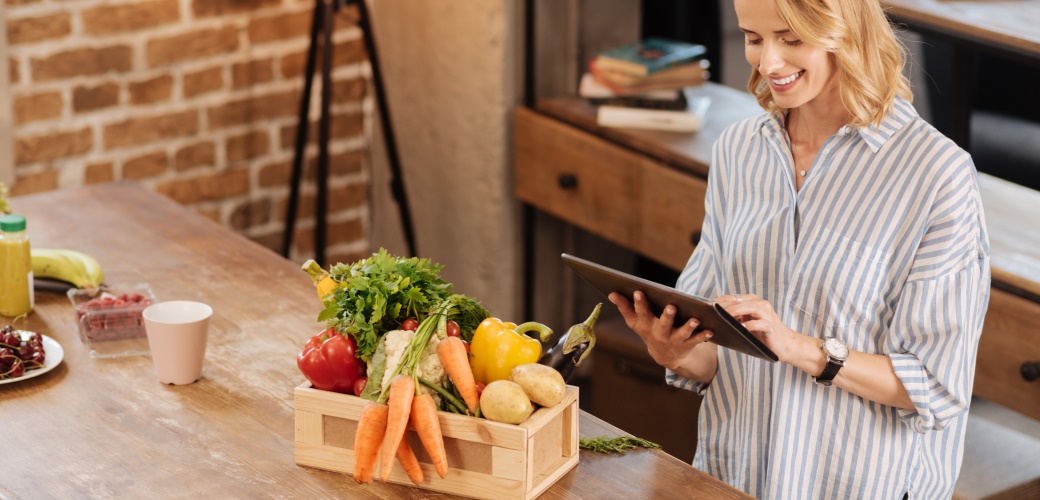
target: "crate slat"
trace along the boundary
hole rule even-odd
[[[517,480],[524,480],[526,476],[527,463],[526,460],[526,452],[523,450],[516,450],[498,447],[492,447],[492,475],[496,477]]]
[[[420,488],[470,497],[493,499],[531,499],[539,495],[575,466],[578,460],[577,445],[578,389],[568,386],[568,391],[560,405],[552,408],[540,408],[522,425],[512,425],[443,412],[438,413],[449,457],[449,472],[445,478],[440,478],[414,433],[408,432],[408,438],[426,477]],[[295,463],[302,465],[349,474],[353,473],[354,459],[351,435],[368,401],[349,395],[316,390],[306,383],[295,389],[296,419]],[[395,462],[389,478],[390,482],[414,486],[399,465]]]
[[[299,443],[316,444],[321,444],[323,432],[322,421],[323,415],[320,413],[298,409],[295,412],[295,441]]]
[[[318,444],[296,443],[295,462],[299,465],[304,465],[337,472],[352,474],[354,465],[354,451],[348,449],[325,446]]]
[[[511,449],[524,449],[528,436],[528,431],[522,427],[459,415],[439,412],[442,432],[445,436],[475,442]]]

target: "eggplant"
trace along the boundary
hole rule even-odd
[[[556,343],[553,347],[544,353],[539,360],[540,364],[547,365],[557,370],[563,377],[566,382],[577,367],[581,364],[591,351],[596,341],[594,329],[594,325],[600,314],[602,303],[598,303],[590,316],[583,322],[572,326],[567,331]]]
[[[578,364],[578,360],[582,354],[588,350],[590,344],[587,342],[581,344],[572,352],[565,354],[563,352],[562,345],[544,354],[538,363],[547,365],[557,370],[562,376],[565,381],[568,381]]]

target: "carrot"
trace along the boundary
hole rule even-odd
[[[412,402],[416,391],[414,379],[408,375],[399,374],[393,380],[389,390],[387,426],[382,445],[382,454],[380,460],[380,479],[385,483],[389,477],[395,455],[406,430],[412,408]]]
[[[436,406],[431,396],[425,392],[414,397],[412,402],[411,421],[424,446],[431,458],[438,474],[442,479],[446,476],[448,468],[446,452]]]
[[[473,373],[463,341],[457,337],[448,337],[437,346],[438,356],[445,370],[463,398],[471,413],[475,414],[478,406],[478,395]]]
[[[386,429],[389,406],[371,401],[363,410],[356,433],[354,447],[355,454],[354,477],[357,482],[362,484],[371,482],[374,476],[375,468]]]
[[[409,445],[407,439],[402,439],[396,455],[398,460],[413,483],[417,485],[421,484],[424,479],[424,474],[417,458],[413,451]]]

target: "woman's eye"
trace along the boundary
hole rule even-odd
[[[800,40],[791,40],[781,39],[781,40],[785,45],[794,47],[795,46],[801,45],[802,41]]]
[[[754,39],[746,38],[746,45],[757,45],[761,43],[763,39]]]

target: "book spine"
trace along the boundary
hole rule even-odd
[[[604,98],[589,98],[590,102],[595,105],[601,105],[643,109],[654,109],[680,111],[687,109],[687,102],[681,93],[679,98],[667,100],[665,99],[654,99],[639,97],[627,96],[623,96]]]
[[[698,114],[686,112],[658,110],[635,109],[612,106],[600,106],[597,113],[597,124],[606,127],[620,127],[683,132],[694,132],[700,129],[701,121]]]
[[[603,56],[598,56],[592,61],[596,66],[602,70],[609,71],[615,71],[639,77],[646,77],[649,73],[648,68],[640,64],[621,60]]]

